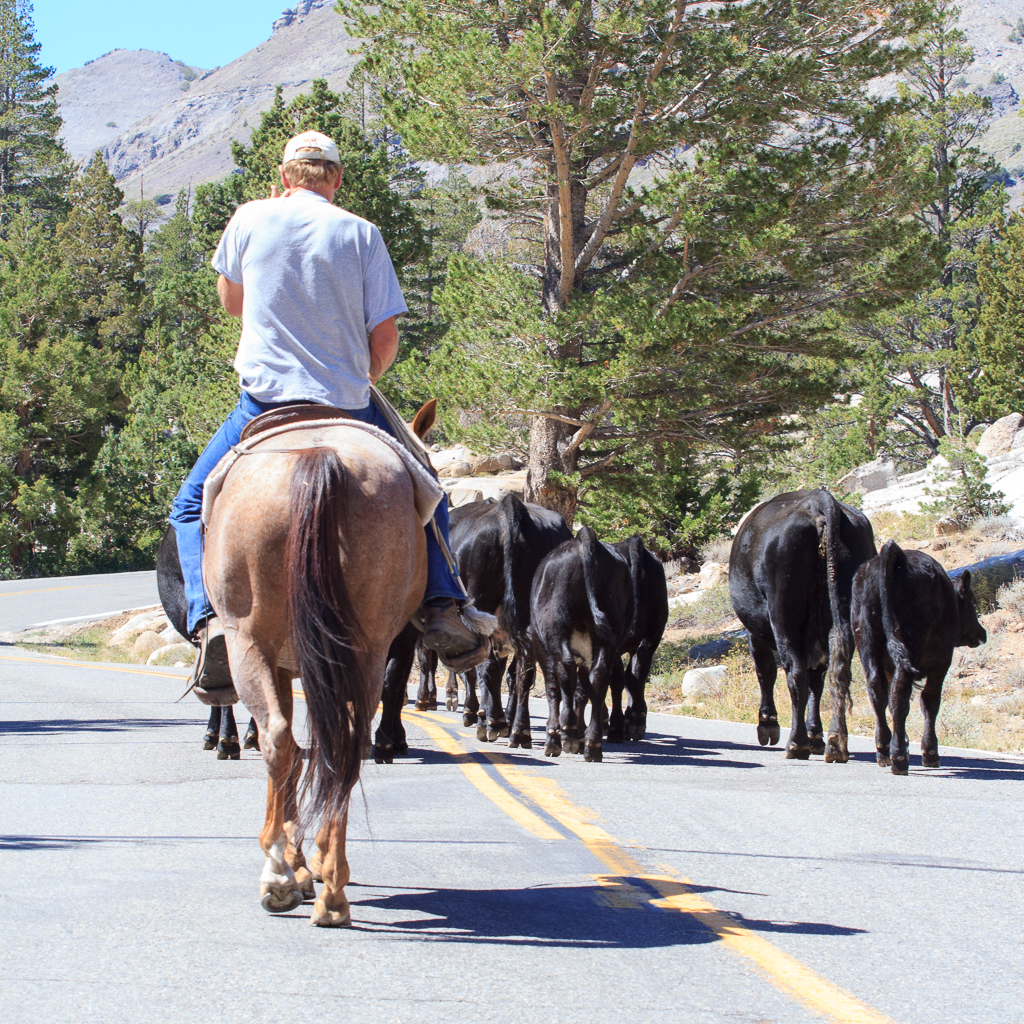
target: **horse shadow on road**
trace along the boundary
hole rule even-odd
[[[660,894],[643,890],[643,879],[606,879],[602,886],[541,886],[522,889],[461,889],[455,888],[399,889],[350,883],[348,889],[355,927],[419,940],[512,945],[635,949],[706,944],[719,940],[694,914],[654,906]],[[848,937],[865,931],[818,922],[773,922],[728,915],[737,924],[754,931]]]

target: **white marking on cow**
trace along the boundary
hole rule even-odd
[[[575,663],[590,669],[593,659],[593,650],[590,634],[574,631],[570,638],[570,647]]]

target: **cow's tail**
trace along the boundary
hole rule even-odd
[[[879,556],[881,568],[880,601],[882,622],[888,651],[897,673],[907,676],[914,674],[910,654],[902,639],[901,630],[895,616],[893,604],[893,594],[894,578],[897,565],[903,558],[903,553],[895,541],[889,540],[883,546]]]
[[[527,512],[522,502],[513,494],[505,493],[498,502],[500,514],[499,520],[502,544],[504,585],[502,615],[502,624],[517,647],[524,645],[528,642],[520,622],[520,610],[517,603],[513,569],[515,547],[519,538],[523,537],[523,519]],[[524,609],[527,613],[526,617],[528,621],[528,609]]]
[[[851,663],[855,648],[848,608],[845,614],[841,605],[837,579],[840,541],[840,512],[837,501],[827,492],[824,504],[826,527],[826,545],[827,585],[832,624],[829,636],[829,653],[828,676],[834,711],[838,712],[845,707],[852,708],[851,685]]]
[[[599,541],[592,529],[588,527],[582,527],[576,536],[579,547],[587,599],[597,636],[606,643],[617,646],[619,639],[615,634],[610,622],[598,603],[595,573]]]
[[[373,712],[369,683],[360,655],[362,635],[342,571],[340,543],[347,515],[347,474],[339,454],[329,447],[299,450],[292,479],[291,522],[285,553],[285,571],[290,603],[292,631],[306,705],[309,736],[308,764],[302,794],[308,798],[301,817],[301,828],[344,811],[360,771],[363,750],[368,746]]]
[[[631,619],[626,637],[631,638],[635,636],[640,602],[640,578],[645,549],[642,539],[635,535],[626,541],[626,546],[628,554],[631,586],[633,599]]]

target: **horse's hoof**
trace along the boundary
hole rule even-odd
[[[465,712],[463,714],[463,726],[467,728],[472,728],[477,722],[477,716],[475,713]]]
[[[808,760],[811,754],[811,749],[809,745],[788,744],[785,755],[787,759],[793,759]]]
[[[840,744],[838,737],[834,735],[829,735],[827,746],[825,753],[825,763],[847,763],[849,760],[849,754],[848,750],[844,744]]]
[[[823,755],[825,752],[825,744],[823,736],[817,735],[812,735],[810,738],[810,750],[813,755]]]
[[[940,757],[938,753],[930,753],[922,752],[922,766],[926,768],[940,768]]]
[[[352,927],[350,908],[342,910],[328,910],[322,899],[318,899],[314,904],[314,908],[310,918],[311,925],[321,927]]]
[[[907,776],[909,773],[909,761],[905,758],[897,758],[892,761],[891,768],[892,775]]]
[[[292,884],[283,886],[261,883],[261,904],[264,910],[272,914],[280,914],[290,912],[302,904],[303,900],[303,893]]]
[[[300,867],[295,872],[295,884],[305,900],[316,899],[316,894],[312,874],[308,867]]]
[[[478,723],[476,730],[476,737],[479,742],[488,742],[488,729],[484,723]]]
[[[584,760],[587,762],[601,762],[603,759],[602,750],[601,746],[595,745],[587,744],[584,753]]]
[[[891,759],[888,754],[878,753],[877,756],[877,765],[880,767],[889,767],[891,764]]]

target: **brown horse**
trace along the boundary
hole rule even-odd
[[[268,778],[266,818],[259,842],[267,858],[260,881],[261,903],[270,913],[286,913],[317,894],[301,848],[306,824],[319,821],[316,858],[324,886],[313,907],[313,924],[344,927],[352,923],[344,888],[350,877],[345,845],[349,797],[370,742],[370,725],[381,694],[389,645],[419,606],[426,583],[426,549],[423,522],[437,498],[436,485],[427,476],[419,477],[388,444],[370,432],[339,424],[292,430],[260,442],[230,468],[211,514],[206,539],[204,575],[208,593],[224,627],[231,673],[238,695],[257,721]],[[302,753],[293,735],[293,678],[301,675],[309,732],[308,769],[299,793]],[[428,429],[417,415],[418,433]]]

